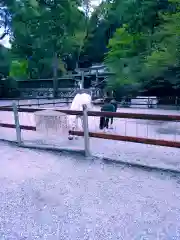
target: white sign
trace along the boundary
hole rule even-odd
[[[157,105],[158,101],[156,96],[151,96],[147,97],[143,96],[139,96],[133,99],[131,99],[131,107],[136,108],[157,108]]]

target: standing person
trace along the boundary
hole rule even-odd
[[[110,103],[110,99],[108,98],[106,98],[105,101],[104,105],[102,106],[101,111],[108,112],[115,112],[115,108],[113,104]],[[111,117],[106,117],[102,116],[104,117],[100,117],[100,122],[99,127],[102,131],[104,128],[108,129],[109,127],[109,118]]]
[[[118,106],[118,105],[115,99],[113,99],[113,101],[112,99],[110,103],[114,106],[115,110],[116,113]],[[113,127],[112,128],[113,122],[113,117],[111,117],[111,124],[110,122],[111,126],[110,128],[112,129]]]

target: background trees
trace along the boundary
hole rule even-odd
[[[1,75],[7,76],[12,74],[12,67],[16,62],[16,66],[20,66],[24,61],[27,64],[26,75],[20,71],[16,76],[18,79],[23,77],[30,78],[52,78],[53,74],[52,65],[55,54],[58,59],[58,75],[62,75],[69,70],[73,70],[77,67],[87,67],[95,63],[104,63],[108,66],[109,70],[114,72],[115,76],[108,79],[108,87],[124,95],[141,91],[156,95],[179,94],[180,85],[179,76],[180,67],[179,60],[180,8],[180,0],[136,0],[132,1],[122,0],[108,0],[104,1],[91,12],[91,0],[68,0],[64,1],[58,0],[0,0],[0,39],[3,39],[6,35],[10,35],[11,45],[11,51],[0,46],[0,69]]]
[[[108,45],[109,50],[106,56],[105,61],[109,68],[116,73],[116,77],[112,80],[110,78],[109,85],[115,89],[129,86],[129,90],[136,88],[135,89],[143,91],[147,90],[153,94],[158,95],[162,94],[167,95],[175,89],[179,89],[179,79],[177,74],[179,67],[179,1],[134,1],[127,3],[129,6],[127,12],[124,14],[122,24],[115,32]]]

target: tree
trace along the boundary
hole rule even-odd
[[[58,66],[59,74],[62,74],[62,62],[74,56],[78,46],[82,45],[80,38],[84,22],[84,16],[78,8],[78,4],[75,0],[61,1],[59,0],[50,2],[45,0],[23,0],[17,3],[16,10],[16,14],[13,15],[12,22],[13,35],[12,42],[12,49],[13,53],[17,58],[26,59],[29,61],[30,76],[34,78],[52,77],[53,73],[52,68],[53,59],[56,53],[58,59]]]
[[[15,60],[11,62],[10,72],[9,75],[10,77],[15,79],[18,80],[23,80],[28,78],[28,64],[26,60],[19,61]]]
[[[179,78],[180,67],[179,64],[179,34],[180,36],[179,27],[180,22],[179,5],[179,0],[136,0],[132,1],[122,0],[107,0],[103,2],[91,12],[91,0],[69,0],[65,1],[57,0],[0,0],[0,13],[3,13],[0,24],[4,30],[3,34],[11,34],[12,51],[11,52],[12,66],[15,61],[19,63],[26,62],[28,72],[26,76],[30,78],[53,78],[53,72],[52,65],[54,61],[54,57],[57,56],[58,76],[63,74],[68,70],[73,70],[78,66],[83,67],[87,67],[93,63],[101,63],[104,61],[110,70],[115,73],[115,76],[108,79],[108,87],[112,88],[119,92],[128,92],[128,88],[134,91],[153,88],[159,86],[170,86],[175,89],[180,87]]]
[[[147,57],[146,66],[146,70],[149,71],[149,74],[158,75],[162,73],[164,71],[169,67],[176,67],[180,65],[180,53],[179,55],[180,45],[179,41],[180,31],[179,27],[180,21],[180,5],[179,1],[170,1],[171,4],[175,4],[176,10],[172,12],[168,12],[161,15],[160,14],[161,20],[161,24],[156,28],[155,29],[154,33],[152,36],[152,45],[151,52]]]
[[[123,10],[127,13],[125,17],[120,15],[122,23],[124,22],[123,26],[117,29],[109,43],[109,50],[105,60],[105,62],[111,70],[115,72],[116,76],[113,80],[109,78],[109,85],[116,88],[126,84],[135,85],[139,87],[144,88],[147,83],[167,69],[167,66],[173,66],[177,60],[176,55],[177,57],[177,37],[179,33],[176,29],[179,23],[177,11],[177,6],[174,14],[172,11],[175,2],[166,2],[161,1],[157,2],[153,1],[134,1],[132,2],[128,2],[128,8],[126,12],[124,7]],[[174,31],[176,35],[173,35]]]
[[[104,58],[104,54],[106,53],[107,49],[106,47],[108,43],[108,41],[111,35],[110,32],[110,28],[112,24],[112,22],[107,20],[108,14],[110,10],[111,6],[111,5],[110,1],[102,1],[102,3],[97,7],[95,9],[90,18],[87,31],[87,36],[85,40],[83,50],[80,57],[81,61],[82,62],[86,61],[90,63],[90,64],[94,63],[98,63],[102,62]]]
[[[1,33],[0,36],[0,40],[2,40],[8,35],[11,33],[11,15],[9,10],[11,6],[12,7],[14,1],[12,0],[13,1],[7,0],[8,1],[2,0],[0,2],[0,29]]]
[[[5,48],[4,46],[0,45],[0,60],[1,58],[0,65],[0,70],[1,78],[4,77],[8,76],[9,72],[10,65],[11,59],[10,53],[9,49]]]

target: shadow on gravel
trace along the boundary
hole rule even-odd
[[[1,141],[6,143],[12,147],[15,147],[31,149],[40,152],[48,152],[57,156],[57,155],[64,156],[64,158],[73,156],[73,161],[75,156],[77,161],[77,162],[88,163],[98,162],[107,165],[112,165],[116,167],[120,167],[121,169],[128,168],[133,168],[134,170],[141,171],[156,173],[159,175],[164,176],[170,175],[172,177],[178,178],[179,184],[180,182],[180,171],[178,170],[171,169],[158,167],[154,167],[137,163],[131,163],[123,161],[117,160],[119,161],[112,159],[103,157],[93,156],[89,157],[85,157],[84,151],[79,151],[64,149],[56,148],[52,148],[37,146],[29,146],[23,145],[20,147],[18,146],[17,142],[13,141],[4,140],[0,140]]]
[[[156,132],[160,134],[166,134],[173,135],[171,134],[176,135],[180,135],[180,129],[179,124],[175,123],[167,124],[168,123],[164,124],[157,129]]]
[[[104,159],[100,159],[106,164],[114,164],[115,166],[119,166],[118,165],[126,167],[131,168],[138,170],[140,170],[148,172],[152,172],[162,174],[166,174],[170,175],[174,174],[180,177],[180,172],[179,170],[175,170],[166,168],[155,167],[139,164],[134,163],[130,163],[126,162],[113,160],[114,159],[102,158]]]

